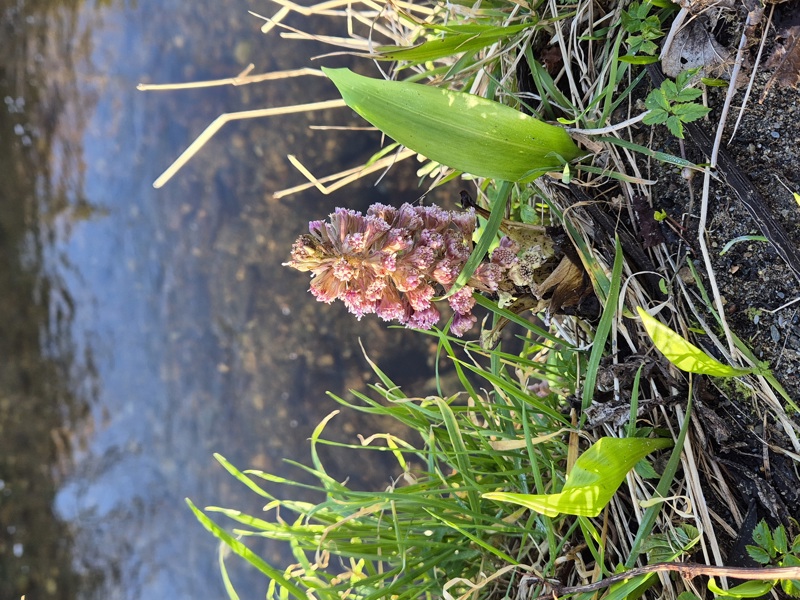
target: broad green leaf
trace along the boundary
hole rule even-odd
[[[710,356],[686,340],[677,333],[651,316],[639,306],[637,310],[647,332],[657,349],[675,366],[683,371],[720,377],[733,377],[752,373],[753,369],[742,369],[723,364]]]
[[[702,95],[702,90],[695,88],[684,88],[672,99],[677,102],[688,102],[692,101],[696,99]]]
[[[647,108],[652,110],[660,108],[667,112],[671,109],[669,103],[663,90],[659,89],[654,89],[647,97],[645,101],[645,105]]]
[[[670,132],[676,137],[683,140],[683,126],[681,121],[679,117],[674,115],[668,117],[666,121],[666,125]]]
[[[676,104],[673,108],[673,113],[677,116],[684,122],[692,122],[705,116],[710,112],[710,108],[709,108],[697,103],[686,103],[682,104]]]
[[[643,118],[643,124],[650,125],[661,124],[665,122],[669,116],[668,112],[660,108],[652,108]]]
[[[372,79],[358,75],[347,69],[324,69],[324,72],[335,84],[348,106],[391,138],[430,159],[452,168],[478,176],[508,181],[530,181],[547,171],[561,169],[561,159],[569,161],[583,154],[562,128],[543,123],[512,108],[474,95],[413,83]]]
[[[668,100],[674,100],[678,93],[678,89],[675,83],[668,79],[661,84],[661,89]]]
[[[759,546],[750,545],[746,545],[746,549],[750,557],[755,561],[763,565],[767,565],[771,562],[771,558],[766,550]]]
[[[577,460],[560,493],[537,495],[501,492],[484,493],[483,498],[521,505],[550,517],[554,517],[561,513],[590,517],[596,517],[608,503],[628,473],[640,459],[657,449],[664,448],[672,445],[672,440],[647,438],[614,438],[606,437],[599,440],[581,456]]]
[[[778,554],[783,554],[787,553],[788,549],[788,540],[785,528],[783,525],[779,525],[773,532],[773,540],[775,549]]]
[[[715,594],[728,598],[757,598],[766,594],[774,587],[774,583],[770,581],[765,581],[753,580],[736,586],[727,590],[720,588],[712,576],[708,583],[708,589]]]
[[[775,558],[774,543],[771,531],[765,520],[762,519],[753,530],[752,535],[753,541],[768,552],[771,557]]]
[[[511,36],[533,25],[533,22],[506,27],[488,27],[484,26],[478,31],[457,32],[444,37],[425,41],[415,46],[383,46],[376,48],[378,56],[373,57],[383,60],[399,60],[417,63],[435,60],[443,57],[464,52],[473,52],[490,45],[505,37]]]

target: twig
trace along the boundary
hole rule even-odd
[[[663,44],[659,59],[663,60],[669,51],[674,39],[681,28],[689,12],[687,8],[681,8],[680,10],[673,20],[671,28]]]
[[[160,188],[170,180],[202,147],[225,123],[237,120],[313,111],[346,106],[342,99],[297,105],[228,113],[224,113],[215,119],[165,171],[153,182],[153,187]]]
[[[146,91],[174,90],[204,88],[227,85],[231,85],[236,86],[278,79],[282,79],[308,75],[313,76],[326,76],[319,69],[305,68],[272,72],[258,75],[249,75],[250,71],[255,67],[252,63],[248,67],[235,77],[212,80],[178,83],[156,84],[145,84],[141,83],[137,85],[137,90]]]
[[[755,77],[759,71],[758,68],[767,37],[767,33],[770,27],[775,6],[774,3],[771,8],[767,22],[763,30],[758,52],[752,70],[750,79],[730,138],[728,142],[728,146],[732,143],[737,131],[749,98],[753,85]]]
[[[649,110],[615,125],[610,125],[602,128],[592,129],[570,128],[564,128],[569,133],[573,133],[589,135],[603,135],[624,129],[643,120],[651,111]]]
[[[534,600],[550,600],[564,595],[596,591],[641,575],[658,572],[677,572],[687,579],[691,579],[702,575],[716,577],[730,577],[735,579],[752,580],[784,580],[800,578],[800,567],[759,567],[753,568],[712,566],[695,563],[668,562],[649,565],[632,569],[590,584],[575,586],[563,586],[551,579],[544,580],[531,576],[524,577],[526,580],[537,579],[551,589],[549,592],[539,596]]]
[[[706,241],[708,208],[711,176],[712,169],[716,169],[721,141],[729,109],[736,90],[736,82],[743,60],[743,53],[747,38],[743,30],[731,76],[731,83],[728,89],[719,120],[713,145],[711,150],[710,163],[704,170],[703,192],[701,203],[701,210],[698,228],[699,243],[718,316],[727,340],[731,358],[735,360],[737,355],[734,340],[726,319],[723,305]],[[751,16],[749,12],[745,24],[745,32],[751,23]]]
[[[404,148],[396,153],[382,158],[368,166],[363,165],[321,178],[317,178],[312,174],[293,156],[289,155],[290,161],[310,182],[275,192],[273,198],[280,198],[315,187],[326,195],[374,172],[391,167],[395,163],[415,155],[414,151]],[[333,180],[335,183],[328,186],[323,185]]]

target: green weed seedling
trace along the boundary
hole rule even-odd
[[[675,81],[665,80],[660,87],[651,91],[645,101],[645,106],[651,111],[643,118],[643,123],[649,125],[666,124],[670,132],[678,138],[683,139],[683,123],[693,122],[707,115],[710,109],[694,101],[702,95],[702,90],[688,86],[693,77],[697,73],[697,69],[680,72]]]
[[[746,546],[748,553],[752,559],[764,566],[800,566],[800,535],[795,536],[790,545],[785,527],[780,525],[772,531],[763,519],[753,530],[753,540],[756,544]],[[771,588],[779,583],[784,592],[795,597],[800,597],[800,581],[787,579],[772,583]]]
[[[658,16],[649,14],[652,5],[648,2],[633,2],[628,9],[622,11],[621,19],[624,30],[631,34],[626,40],[630,53],[628,57],[621,57],[621,60],[632,58],[637,54],[654,55],[658,49],[655,40],[663,37],[662,24]],[[653,60],[647,62],[655,62],[655,56]]]

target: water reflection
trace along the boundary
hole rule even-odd
[[[389,369],[401,383],[419,388],[430,375],[425,338],[387,329],[370,318],[356,324],[339,306],[316,305],[306,293],[307,277],[279,266],[304,223],[343,203],[359,209],[374,201],[401,202],[418,196],[412,175],[406,190],[387,184],[358,198],[350,188],[338,196],[272,200],[271,192],[299,182],[284,156],[296,150],[310,166],[353,166],[369,144],[363,133],[332,140],[309,131],[305,117],[229,125],[169,186],[155,193],[149,182],[219,113],[333,96],[333,88],[322,80],[165,94],[135,92],[136,82],[228,78],[252,59],[260,70],[300,68],[318,48],[281,46],[261,36],[244,0],[217,2],[141,0],[131,6],[84,5],[79,2],[17,3],[0,11],[4,36],[0,51],[0,182],[0,245],[4,259],[0,272],[0,350],[4,359],[0,390],[0,597],[202,598],[222,595],[213,540],[191,516],[182,499],[258,511],[261,503],[223,472],[211,458],[218,451],[238,465],[289,474],[281,459],[307,460],[307,438],[320,417],[336,407],[322,392],[364,387],[366,366],[357,344],[359,337],[374,357],[396,352]],[[384,485],[391,468],[372,457],[366,465],[329,453],[331,475],[365,486]],[[352,442],[355,433],[386,429],[356,414],[338,418],[332,435]],[[264,595],[263,578],[231,560],[232,576],[244,598]],[[313,116],[316,123],[343,124],[351,116],[344,111]],[[258,550],[280,562],[280,548],[265,546]]]

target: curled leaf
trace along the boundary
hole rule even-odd
[[[675,366],[683,371],[720,377],[733,377],[752,373],[754,369],[742,369],[723,364],[686,340],[677,333],[650,315],[640,307],[636,307],[647,332],[657,349]]]
[[[556,516],[560,513],[591,517],[597,516],[608,503],[628,473],[641,458],[658,449],[665,448],[672,445],[672,440],[657,438],[614,438],[606,437],[599,440],[578,458],[560,493],[539,495],[499,492],[483,494],[483,498],[521,505],[550,517]]]

